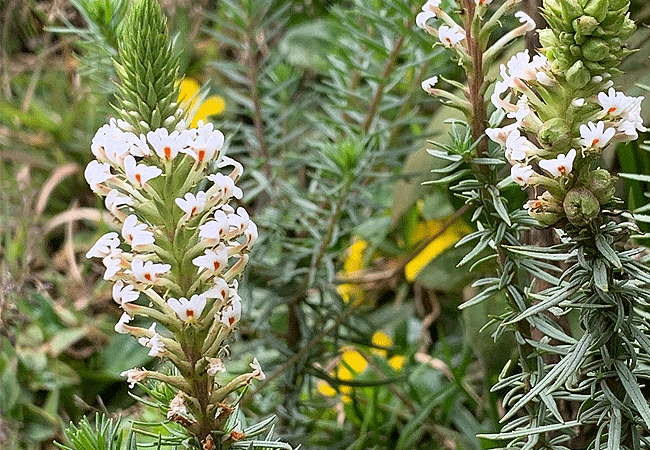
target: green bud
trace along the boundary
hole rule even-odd
[[[589,35],[597,28],[599,23],[594,17],[588,15],[584,15],[572,21],[572,26],[576,33],[583,35]]]
[[[543,48],[550,48],[558,45],[558,41],[554,34],[552,30],[547,28],[548,29],[543,29],[538,31],[538,36],[541,44]]]
[[[591,76],[589,71],[584,65],[582,61],[578,60],[567,70],[566,75],[567,82],[574,88],[578,89],[582,88],[588,84],[591,79]]]
[[[540,144],[547,149],[551,149],[556,152],[562,152],[570,146],[572,139],[570,125],[562,118],[554,118],[545,122],[540,129],[537,137]]]
[[[594,17],[599,23],[604,20],[607,14],[609,5],[609,0],[588,0],[584,8],[584,12],[589,15]]]
[[[579,58],[582,54],[581,48],[580,45],[579,45],[574,44],[569,46],[569,50],[572,55]]]
[[[562,204],[547,191],[535,200],[528,201],[527,206],[529,215],[539,221],[543,226],[553,226],[564,217],[564,212]]]
[[[583,183],[584,187],[591,191],[598,200],[601,205],[602,205],[610,201],[615,194],[617,177],[612,176],[607,170],[599,168],[588,172]]]
[[[561,18],[562,12],[562,8],[561,3],[556,0],[543,0],[543,8],[546,16],[553,15]]]
[[[564,212],[571,223],[577,226],[585,226],[598,216],[600,209],[600,203],[594,194],[588,189],[584,187],[575,187],[568,192],[565,197],[563,203]]]
[[[625,8],[626,12],[629,7],[630,0],[609,0],[609,9],[610,11],[615,10],[619,10]]]
[[[582,49],[582,53],[585,59],[596,62],[601,60],[605,58],[609,53],[609,45],[604,40],[596,38],[589,38],[581,48]]]
[[[571,23],[575,19],[583,15],[583,9],[579,3],[575,0],[560,0],[563,21],[567,23]]]
[[[636,25],[635,22],[627,17],[625,19],[619,30],[618,37],[624,41],[628,39],[636,29]]]
[[[559,44],[563,45],[564,46],[569,46],[575,44],[574,33],[562,32],[559,33],[558,40]]]

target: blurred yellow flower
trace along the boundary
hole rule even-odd
[[[363,372],[369,364],[366,359],[359,351],[350,348],[345,350],[342,356],[341,362],[338,368],[337,374],[339,379],[344,380],[352,380],[357,375]]]
[[[413,281],[424,267],[428,264],[445,250],[454,244],[470,231],[469,227],[465,223],[457,221],[450,226],[439,236],[431,242],[419,253],[410,261],[405,265],[405,276],[408,281]],[[446,220],[431,220],[424,222],[418,223],[412,235],[412,242],[419,242],[438,233]]]
[[[329,383],[328,383],[324,380],[319,380],[317,384],[317,389],[320,394],[328,397],[332,397],[336,396],[337,392],[334,388],[331,387]]]
[[[393,345],[392,339],[388,335],[382,331],[378,331],[373,334],[371,341],[373,345],[381,348],[372,348],[371,352],[386,359],[388,353],[386,349]]]
[[[396,355],[387,360],[390,367],[399,372],[402,368],[404,365],[406,361],[406,357],[402,355]]]
[[[343,267],[343,274],[346,276],[350,276],[365,268],[364,253],[369,244],[363,240],[357,240],[346,251],[347,255]],[[353,299],[357,302],[363,301],[364,296],[364,292],[359,285],[350,283],[345,283],[337,286],[337,291],[343,299],[345,303],[349,303]]]
[[[208,96],[201,104],[197,104],[200,100],[199,96],[200,86],[198,82],[192,78],[185,77],[180,83],[179,103],[184,104],[184,108],[188,113],[188,117],[192,117],[190,128],[196,127],[199,121],[206,122],[208,116],[218,115],[225,110],[225,100],[219,96]]]

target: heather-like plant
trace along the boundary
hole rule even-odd
[[[650,409],[641,389],[647,379],[647,365],[650,358],[649,322],[641,310],[648,302],[647,285],[650,273],[638,257],[643,250],[628,239],[637,229],[621,208],[615,193],[615,176],[596,165],[604,149],[618,142],[638,139],[638,132],[646,131],[640,113],[641,97],[629,97],[614,88],[619,60],[630,52],[624,44],[636,27],[628,16],[629,1],[544,1],[543,12],[550,28],[538,31],[542,46],[538,54],[519,52],[499,67],[498,81],[489,82],[496,59],[508,43],[536,26],[524,12],[514,13],[522,24],[493,42],[490,34],[518,2],[508,0],[492,11],[489,2],[462,1],[460,23],[440,7],[440,1],[429,0],[417,18],[418,25],[451,50],[467,73],[467,86],[448,80],[458,93],[439,88],[437,76],[423,82],[423,89],[465,113],[466,124],[455,124],[453,145],[429,152],[449,162],[442,182],[455,182],[451,189],[471,206],[477,229],[460,242],[477,242],[462,263],[498,260],[498,275],[475,282],[481,292],[461,306],[469,307],[504,291],[509,301],[509,310],[496,320],[495,338],[507,330],[514,332],[518,344],[519,364],[506,366],[494,390],[505,390],[503,430],[489,438],[506,441],[506,448],[547,449],[585,448],[596,449],[636,449],[649,447]],[[553,227],[561,243],[548,247],[521,246],[522,232],[533,227]],[[521,207],[507,191],[517,185],[532,189],[534,198]],[[562,328],[558,322],[564,315],[576,316],[580,327]],[[497,109],[488,119],[489,101]],[[509,166],[510,178],[501,176]],[[540,291],[541,282],[551,287]]]
[[[230,207],[230,200],[242,198],[242,190],[235,185],[244,170],[241,164],[223,154],[224,135],[210,124],[199,123],[196,128],[187,128],[185,112],[178,106],[178,63],[167,35],[166,23],[156,0],[139,0],[133,4],[123,24],[116,69],[120,79],[118,102],[115,108],[119,116],[99,129],[92,140],[91,150],[96,159],[86,166],[85,177],[94,192],[103,197],[119,231],[104,234],[87,253],[88,258],[101,258],[104,268],[104,279],[111,282],[113,298],[125,312],[114,327],[117,333],[130,334],[149,350],[149,355],[171,364],[173,368],[148,369],[136,367],[123,372],[131,387],[146,380],[152,382],[145,389],[153,399],[148,401],[164,411],[167,420],[181,426],[160,441],[167,445],[188,445],[192,448],[292,448],[285,443],[256,439],[271,420],[244,429],[237,408],[238,392],[256,379],[263,380],[265,376],[256,357],[250,364],[252,371],[236,375],[230,372],[228,343],[241,317],[241,299],[238,293],[238,278],[248,263],[250,249],[257,239],[257,228],[245,209]],[[72,445],[81,445],[92,430],[87,423],[79,428],[71,427],[67,433]]]

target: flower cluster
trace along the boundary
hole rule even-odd
[[[235,185],[243,171],[242,164],[220,153],[225,137],[210,124],[199,123],[198,128],[186,129],[183,121],[172,132],[163,127],[138,136],[126,122],[113,119],[100,128],[92,140],[92,153],[97,159],[89,162],[84,176],[94,192],[105,197],[106,208],[114,215],[119,232],[110,232],[102,236],[88,252],[87,257],[101,258],[104,266],[104,279],[113,282],[112,296],[124,312],[115,327],[116,332],[130,334],[149,350],[149,356],[169,359],[178,369],[182,376],[176,377],[136,368],[123,373],[131,385],[146,378],[161,380],[178,388],[179,394],[170,405],[170,414],[179,412],[204,422],[206,415],[211,414],[214,422],[216,404],[223,401],[229,393],[255,379],[263,379],[264,375],[256,358],[251,365],[253,371],[235,378],[228,384],[216,380],[225,370],[224,357],[228,354],[223,345],[241,318],[241,299],[238,294],[237,278],[247,264],[249,250],[258,238],[257,227],[243,207],[233,208],[228,202],[242,197],[242,190]],[[154,321],[147,329],[130,323],[137,316],[144,316]],[[201,395],[195,391],[200,384],[206,387]],[[229,174],[212,171],[230,167]]]

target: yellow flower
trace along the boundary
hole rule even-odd
[[[365,268],[364,253],[369,244],[365,240],[356,240],[347,250],[347,255],[343,267],[343,274],[346,276],[350,276]],[[357,284],[345,283],[337,286],[337,291],[344,301],[346,303],[350,302],[350,300],[354,298],[358,302],[362,301],[364,297],[364,292]]]
[[[388,365],[396,371],[400,371],[404,365],[406,361],[406,360],[405,356],[401,355],[396,355],[388,359]]]
[[[317,389],[320,394],[325,396],[332,397],[336,396],[337,392],[331,385],[324,380],[319,380],[317,384]]]
[[[393,344],[392,340],[387,334],[382,331],[377,331],[372,335],[371,341],[374,346],[380,348],[372,348],[371,351],[373,353],[384,358],[388,357],[386,348],[390,348]]]
[[[199,121],[206,122],[208,116],[219,115],[225,108],[225,100],[219,96],[209,96],[200,104],[198,104],[200,87],[197,81],[191,78],[187,77],[180,81],[179,103],[183,104],[184,108],[188,113],[188,117],[192,117],[190,128],[196,127]]]
[[[338,378],[342,380],[352,380],[357,375],[363,372],[367,368],[368,363],[365,357],[358,351],[354,349],[346,349],[343,354],[338,369]]]
[[[456,222],[449,227],[439,236],[431,242],[405,266],[405,276],[408,281],[413,281],[424,267],[428,264],[445,250],[456,243],[462,237],[470,231],[467,225],[462,222]],[[419,223],[413,233],[413,241],[416,242],[423,240],[428,237],[437,234],[446,220],[430,220],[430,221]]]

